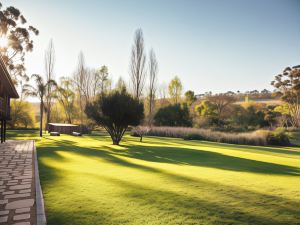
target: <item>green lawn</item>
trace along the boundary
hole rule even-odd
[[[122,146],[112,146],[109,137],[102,135],[75,137],[63,135],[59,137],[47,136],[37,142],[40,173],[45,202],[48,225],[136,224],[276,224],[300,224],[300,148],[292,147],[281,148],[269,147],[256,147],[194,141],[184,141],[180,139],[151,137],[144,138],[144,142],[140,143],[138,138],[125,136]],[[19,133],[19,138],[29,132],[10,132],[10,136]]]

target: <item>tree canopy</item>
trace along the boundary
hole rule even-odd
[[[291,123],[296,127],[300,127],[300,109],[299,105],[300,99],[300,64],[299,66],[289,67],[285,68],[282,73],[277,75],[273,81],[270,83],[278,90],[278,94],[280,94],[283,101],[287,103],[291,117]]]
[[[185,100],[188,105],[189,106],[190,106],[196,101],[196,97],[194,93],[194,91],[189,90],[185,92]]]
[[[189,109],[186,104],[181,105],[179,104],[173,104],[175,105],[170,105],[159,109],[157,113],[155,114],[154,119],[154,124],[158,126],[181,126],[188,127],[192,125],[192,122],[191,118],[189,114]]]
[[[32,51],[34,45],[33,44],[32,35],[38,35],[39,31],[34,27],[30,25],[26,25],[27,21],[24,15],[20,11],[20,10],[12,6],[6,8],[2,8],[2,4],[0,2],[0,35],[3,40],[5,40],[6,44],[5,46],[1,46],[0,49],[3,59],[9,70],[15,82],[17,82],[17,76],[26,77],[24,64],[26,52]]]
[[[95,121],[98,125],[102,127],[108,132],[112,139],[114,145],[118,145],[122,138],[125,132],[129,125],[133,126],[137,126],[144,117],[144,108],[143,104],[138,99],[134,98],[130,95],[124,91],[123,92],[115,91],[113,93],[97,98],[93,103],[88,103],[85,109],[87,116]]]
[[[176,104],[179,102],[179,101],[182,94],[182,91],[183,87],[181,82],[178,76],[175,76],[171,81],[169,84],[168,88],[170,97],[173,99],[175,105]]]

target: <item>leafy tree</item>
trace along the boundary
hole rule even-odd
[[[75,105],[75,92],[73,91],[72,80],[68,78],[64,77],[62,77],[59,86],[57,86],[56,97],[63,107],[65,113],[66,121],[67,119],[68,123],[72,123],[72,117],[74,113]]]
[[[101,67],[99,71],[97,71],[97,73],[99,78],[100,94],[102,96],[107,93],[107,87],[109,83],[108,74],[108,69],[105,65]]]
[[[115,86],[115,90],[121,92],[127,92],[127,89],[126,84],[122,77],[119,77],[119,78]]]
[[[30,25],[27,25],[27,21],[24,16],[20,11],[20,10],[12,6],[6,8],[2,8],[2,4],[0,2],[0,36],[3,41],[6,40],[6,46],[1,46],[0,51],[4,61],[8,68],[12,77],[16,83],[20,81],[20,78],[26,78],[24,62],[26,53],[32,51],[33,45],[32,35],[38,35],[39,31],[34,27]]]
[[[181,105],[179,104],[173,104],[175,105],[170,105],[159,109],[157,113],[155,114],[154,119],[154,124],[158,126],[180,126],[187,127],[192,126],[192,121],[189,114],[189,109],[186,104]]]
[[[265,109],[254,104],[248,104],[243,107],[241,106],[235,106],[235,108],[231,113],[230,119],[232,124],[238,127],[248,128],[250,127],[254,128],[257,127],[261,127],[268,126],[268,121],[266,121]]]
[[[62,105],[58,99],[57,100],[52,106],[51,121],[54,121],[58,123],[65,123],[67,121],[69,124],[69,120],[68,122],[65,111]],[[72,120],[77,116],[76,110],[74,109],[71,116]],[[54,91],[57,92],[57,91],[58,90]]]
[[[288,127],[291,123],[291,118],[288,104],[286,103],[280,105],[275,107],[274,110],[275,112],[279,114],[280,124],[281,127],[285,127],[289,128]]]
[[[279,117],[280,113],[279,113],[274,110],[276,106],[270,105],[268,106],[263,110],[264,114],[264,120],[268,123],[271,128],[275,125],[276,122],[278,117]]]
[[[271,92],[269,90],[265,89],[264,88],[261,92],[261,94],[271,94]]]
[[[227,90],[226,95],[233,96],[236,94],[232,91],[228,91]],[[238,92],[239,94],[239,91]]]
[[[217,109],[216,105],[211,102],[207,100],[205,100],[200,103],[200,104],[195,107],[195,109],[199,116],[210,117],[217,117]]]
[[[259,109],[257,109],[253,104],[246,109],[246,115],[245,122],[246,122],[248,126],[257,127],[262,127],[267,126],[267,123],[264,118],[265,118],[265,115],[263,111]]]
[[[40,137],[42,137],[43,118],[44,107],[44,103],[47,89],[49,85],[56,85],[56,82],[53,80],[48,80],[46,83],[43,78],[43,77],[37,74],[34,74],[30,77],[35,80],[36,86],[26,85],[26,89],[25,92],[26,94],[32,96],[36,96],[39,98],[40,102],[40,129],[39,127],[40,133]]]
[[[209,124],[214,125],[219,123],[218,120],[218,116],[217,109],[216,105],[211,102],[207,100],[205,100],[200,103],[200,104],[195,107],[196,114],[200,115],[199,116],[207,119]]]
[[[180,77],[175,76],[174,79],[172,79],[168,86],[169,92],[170,97],[173,99],[175,105],[176,104],[178,103],[180,98],[182,94],[182,88],[183,90],[182,84],[179,78]]]
[[[254,90],[250,91],[250,94],[254,95],[258,95],[259,93],[259,91],[257,90]]]
[[[13,129],[17,127],[22,127],[26,128],[30,127],[34,127],[35,121],[35,115],[33,110],[32,107],[29,102],[23,101],[17,100],[19,101],[12,101],[11,104],[11,120],[8,121],[8,125]]]
[[[240,105],[234,105],[232,108],[231,113],[229,118],[230,122],[231,125],[234,126],[238,127],[247,128],[248,124],[247,119],[247,112],[246,108],[245,108]]]
[[[285,68],[282,73],[274,77],[276,78],[270,83],[279,91],[277,92],[281,95],[281,99],[285,102],[286,102],[289,109],[290,114],[291,118],[291,122],[294,127],[300,127],[300,104],[299,106],[300,98],[300,64],[299,66],[289,67]]]
[[[186,93],[185,91],[185,100],[188,106],[191,106],[196,100],[196,98],[194,92],[190,90],[189,89]]]
[[[85,112],[89,118],[93,119],[98,125],[103,127],[110,135],[114,145],[118,145],[122,138],[125,132],[129,125],[135,126],[138,125],[143,118],[144,114],[144,109],[143,104],[138,99],[131,97],[128,93],[116,91],[110,94],[100,97],[92,103],[88,103],[85,109]]]
[[[224,112],[228,106],[236,101],[235,97],[231,95],[223,94],[216,94],[218,95],[209,96],[208,95],[207,100],[211,102],[211,103],[215,105],[218,119],[221,120]]]

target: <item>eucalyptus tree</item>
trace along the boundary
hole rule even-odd
[[[39,34],[39,31],[34,27],[30,25],[27,25],[27,21],[24,15],[20,11],[20,10],[12,6],[4,8],[0,2],[0,37],[2,45],[0,48],[0,52],[5,63],[14,81],[18,84],[22,79],[20,78],[26,78],[25,67],[25,57],[26,53],[33,50],[33,41],[32,36]]]
[[[13,81],[19,90],[20,96],[20,100],[13,99],[12,104],[15,108],[15,110],[25,114],[24,107],[25,104],[23,100],[25,96],[24,94],[25,86],[29,79],[29,78],[25,72],[25,59],[26,53],[31,52],[34,46],[32,37],[38,35],[39,31],[35,27],[28,25],[27,21],[25,17],[20,11],[20,10],[12,6],[7,7],[3,7],[0,2],[0,53],[3,60],[11,76]]]
[[[276,75],[274,79],[271,83],[278,91],[278,93],[281,97],[282,100],[287,103],[288,108],[291,118],[291,122],[294,127],[300,127],[300,65],[297,66],[285,68],[281,74]]]
[[[44,106],[45,98],[48,86],[51,85],[51,86],[56,85],[56,81],[52,80],[45,81],[42,76],[37,74],[34,74],[30,77],[35,81],[35,85],[34,86],[27,84],[25,87],[25,93],[30,96],[35,96],[39,98],[40,104],[40,125],[39,129],[40,137],[42,137],[43,119]]]

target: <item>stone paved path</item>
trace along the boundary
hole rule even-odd
[[[4,224],[7,225],[36,225],[35,193],[34,166],[34,141],[25,141],[7,141],[6,143],[0,144],[0,225]]]

